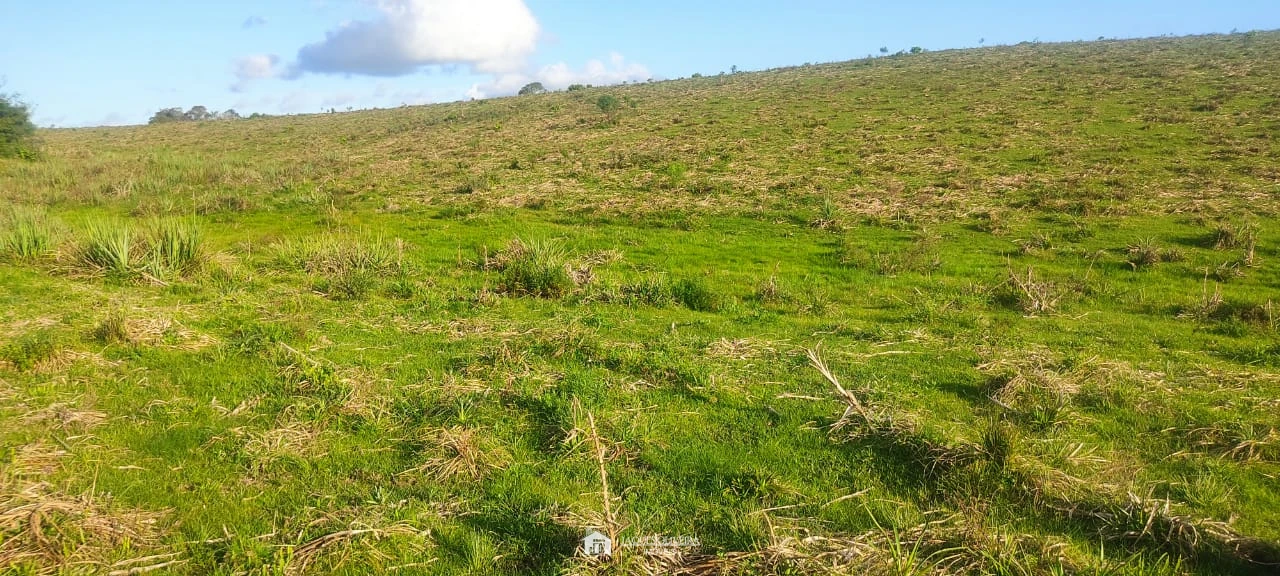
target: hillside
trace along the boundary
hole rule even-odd
[[[0,567],[24,574],[153,569],[175,574],[768,573],[1263,574],[1280,562],[1280,345],[1274,306],[1280,291],[1280,31],[1219,36],[1012,46],[930,53],[473,102],[348,113],[41,132],[45,154],[37,161],[0,159]],[[699,540],[680,555],[624,546],[609,564],[575,559],[575,542],[592,527],[625,541],[653,536]]]

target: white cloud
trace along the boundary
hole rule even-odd
[[[299,72],[396,76],[414,72],[426,66],[466,65],[479,72],[499,74],[519,70],[536,48],[539,34],[539,24],[522,0],[375,0],[380,16],[372,20],[349,22],[327,33],[325,40],[302,47],[298,53],[296,67]]]
[[[476,84],[467,93],[467,97],[478,99],[516,94],[521,87],[531,82],[541,82],[547,89],[554,90],[564,89],[573,84],[610,85],[626,82],[645,81],[653,77],[648,68],[640,64],[627,62],[621,54],[612,53],[607,62],[599,60],[589,60],[582,70],[574,70],[563,62],[547,66],[531,74],[517,72],[495,75],[493,81],[485,84]]]
[[[234,73],[237,80],[231,87],[231,91],[240,92],[252,81],[282,76],[285,72],[280,63],[280,59],[277,55],[259,54],[242,57],[236,60]]]

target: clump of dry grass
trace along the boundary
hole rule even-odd
[[[267,461],[290,457],[301,458],[316,457],[322,455],[323,444],[322,437],[325,431],[314,423],[291,421],[271,430],[247,432],[237,429],[245,438],[242,450],[258,461]]]
[[[61,430],[72,429],[83,432],[100,424],[108,419],[108,415],[103,412],[79,407],[72,403],[59,402],[29,413],[23,417],[23,421],[30,424],[36,424],[55,427]]]
[[[818,535],[803,529],[775,526],[770,522],[770,538],[757,550],[710,553],[694,548],[657,547],[632,550],[622,547],[612,559],[577,558],[567,573],[578,575],[615,574],[645,576],[671,575],[706,576],[729,574],[755,574],[778,575],[803,574],[845,575],[958,574],[1052,574],[1055,570],[1078,568],[1063,553],[1065,543],[1026,535],[1012,535],[993,528],[962,514],[930,513],[935,519],[904,527],[884,526],[858,534]]]
[[[826,365],[817,350],[809,349],[806,353],[811,365],[830,383],[834,386],[841,401],[845,403],[845,411],[829,429],[832,435],[839,433],[843,439],[875,438],[888,442],[920,464],[929,473],[942,473],[968,465],[984,458],[984,453],[979,446],[964,443],[952,444],[938,441],[923,432],[914,418],[866,404],[855,394],[844,387]]]
[[[401,475],[414,475],[424,472],[430,473],[434,477],[442,479],[465,478],[477,480],[493,470],[505,468],[512,460],[505,448],[476,429],[459,426],[434,429],[429,435],[428,442],[434,446],[430,450],[435,454],[419,466],[401,473]]]
[[[1049,314],[1056,312],[1059,304],[1067,293],[1054,282],[1036,277],[1034,269],[1028,266],[1027,272],[1022,276],[1010,269],[1006,285],[1012,288],[1012,298],[1023,312],[1030,315]]]
[[[340,549],[348,549],[359,542],[376,541],[395,536],[412,536],[421,538],[429,536],[428,531],[418,529],[407,523],[402,522],[379,528],[357,526],[319,536],[294,547],[284,570],[285,574],[296,574],[305,573],[309,567],[325,556],[336,552]]]
[[[987,375],[992,381],[990,399],[1004,409],[1033,418],[1037,423],[1047,427],[1058,423],[1088,375],[1081,370],[1063,370],[1058,359],[1047,349],[1031,348],[1012,354],[1002,354],[997,358],[977,366],[978,370]]]
[[[1168,248],[1160,246],[1154,237],[1142,238],[1127,247],[1127,261],[1132,268],[1136,270],[1164,262],[1178,262],[1186,258],[1183,252],[1174,248]]]
[[[705,351],[711,357],[741,360],[746,360],[769,354],[773,354],[777,352],[772,343],[749,338],[732,339],[721,338],[708,345]]]
[[[1209,291],[1207,274],[1202,287],[1202,293],[1198,300],[1187,306],[1179,314],[1179,318],[1189,318],[1201,321],[1208,321],[1218,312],[1224,301],[1220,284],[1215,284],[1212,292]]]
[[[1225,421],[1206,426],[1168,428],[1162,432],[1176,434],[1198,449],[1211,451],[1223,457],[1241,461],[1280,462],[1280,432],[1273,426],[1249,422]]]
[[[1113,541],[1138,542],[1192,556],[1223,555],[1250,563],[1265,565],[1280,562],[1280,548],[1272,543],[1242,535],[1225,522],[1197,518],[1183,513],[1171,501],[1137,497],[1130,491],[1122,497],[1114,495],[1114,489],[1087,482],[1046,466],[1033,458],[1010,454],[1006,449],[1000,467],[1018,489],[1013,495],[1035,507],[1052,511],[1072,520],[1085,520],[1097,526],[1101,535]],[[947,445],[928,442],[912,425],[898,424],[887,409],[873,410],[840,384],[814,350],[807,352],[811,363],[834,387],[847,408],[831,430],[851,427],[863,434],[874,433],[892,441],[895,446],[911,448],[925,472],[956,469],[956,465],[994,458],[993,442],[985,441],[982,447],[959,444]]]

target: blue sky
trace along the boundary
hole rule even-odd
[[[0,91],[20,93],[34,108],[39,125],[71,126],[142,123],[159,108],[202,104],[212,109],[275,114],[400,105],[506,95],[534,79],[556,89],[571,83],[602,84],[718,73],[736,65],[743,70],[864,57],[884,46],[893,51],[919,46],[932,50],[1012,43],[1026,40],[1059,41],[1191,34],[1280,28],[1280,3],[1275,0],[1188,0],[960,1],[868,2],[852,0],[730,1],[426,0],[229,0],[214,2],[155,0],[20,0],[7,7],[0,28]]]

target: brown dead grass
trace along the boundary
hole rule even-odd
[[[94,567],[106,571],[114,565],[108,560],[124,546],[133,551],[155,551],[162,534],[159,525],[165,513],[135,509],[117,505],[109,495],[96,493],[92,489],[78,494],[66,493],[44,479],[59,469],[66,451],[41,443],[22,446],[0,473],[0,567],[26,566],[36,574],[56,574],[74,566]]]

